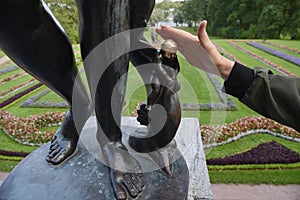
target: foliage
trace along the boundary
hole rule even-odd
[[[78,13],[76,5],[76,1],[72,0],[45,0],[48,6],[62,26],[68,35],[71,42],[74,43],[78,43],[79,41],[78,30],[78,26],[79,22]]]
[[[200,20],[207,18],[207,12],[208,0],[201,0],[203,1],[195,0],[186,0],[180,9],[182,12],[184,17],[184,21],[188,23],[189,23],[193,22],[195,27]]]
[[[166,21],[166,17],[164,13],[164,10],[163,10],[159,8],[154,8],[154,9],[150,18],[149,21],[151,25],[156,26],[158,22],[162,21]]]
[[[259,30],[257,35],[264,39],[271,38],[279,38],[285,22],[284,19],[283,11],[282,10],[282,6],[278,5],[267,5],[263,10],[258,19],[258,28]]]
[[[181,7],[182,3],[183,2],[173,2],[169,0],[165,0],[160,3],[157,3],[155,6],[155,7],[160,9],[163,10],[169,10],[171,8],[177,9],[177,8]]]
[[[174,24],[175,22],[177,27],[179,25],[177,24],[182,24],[184,21],[183,14],[180,10],[176,10],[173,18]]]
[[[258,0],[254,1],[250,0],[234,0],[229,2],[220,0],[211,0],[208,5],[207,16],[209,22],[209,31],[214,35],[230,38],[278,38],[283,35],[288,35],[292,39],[299,39],[300,35],[300,2],[296,0],[279,1],[279,0],[270,1],[264,0]]]

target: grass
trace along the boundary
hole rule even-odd
[[[211,183],[237,183],[258,184],[262,183],[271,184],[299,184],[299,179],[295,178],[300,176],[300,163],[295,164],[281,165],[259,165],[219,166],[209,166],[209,171]],[[181,66],[181,72],[178,78],[182,86],[179,92],[179,96],[181,103],[199,103],[220,102],[219,98],[213,86],[209,80],[206,74],[193,67],[179,54],[179,59]],[[211,158],[222,157],[235,154],[246,151],[264,142],[268,142],[274,140],[299,153],[300,153],[300,144],[264,134],[256,134],[241,139],[226,145],[205,150],[207,159]],[[238,111],[182,111],[182,117],[194,117],[198,118],[201,124],[220,124],[229,123],[245,116],[257,116],[258,114],[251,110],[234,98],[233,99],[238,107]],[[122,114],[128,117],[140,101],[146,101],[146,92],[139,74],[130,66],[131,70],[128,75],[127,89],[125,98],[126,104]],[[51,111],[57,111],[64,112],[68,109],[50,108],[21,108],[19,107],[22,102],[46,89],[46,85],[26,95],[4,109],[17,116],[28,117],[26,116],[41,114]],[[251,67],[258,66],[269,68],[268,66],[233,47],[227,43],[227,40],[216,39],[215,42],[246,64]],[[4,150],[30,152],[37,148],[19,144],[13,141],[0,130],[0,149]],[[11,171],[14,167],[23,158],[15,157],[0,156],[0,171]],[[52,92],[38,100],[40,101],[55,102],[59,102],[63,101],[61,97]],[[23,71],[20,69],[0,75],[0,80],[5,77]],[[40,129],[43,131],[55,130],[59,127],[48,127]],[[277,64],[278,64],[274,56],[266,58]],[[196,28],[187,30],[195,35]],[[288,45],[285,43],[282,45],[293,47],[293,45]],[[80,53],[76,53],[77,60]],[[75,48],[79,50],[78,44]],[[82,62],[78,64],[82,67]],[[279,73],[270,68],[275,73]],[[245,48],[249,48],[247,44]],[[259,51],[259,55],[262,55]]]
[[[251,164],[231,165],[208,165],[208,169],[212,171],[216,171],[233,170],[267,170],[292,169],[300,169],[300,162],[296,163],[284,164]]]
[[[19,162],[17,161],[4,160],[0,159],[0,171],[5,172],[11,172]]]
[[[32,77],[28,75],[24,75],[26,76],[23,76],[14,80],[12,80],[1,85],[0,87],[2,91],[4,91],[16,86],[22,83],[29,81]]]
[[[0,149],[2,150],[20,152],[25,152],[29,153],[36,149],[37,147],[28,146],[20,144],[12,140],[1,130],[0,131]],[[20,157],[16,157],[0,156],[0,171],[7,172],[9,172],[24,158]]]
[[[240,139],[236,141],[229,143],[228,144],[216,147],[207,149],[205,149],[206,159],[215,158],[221,158],[227,156],[229,156],[247,151],[257,146],[262,143],[270,142],[273,140],[300,154],[300,145],[298,142],[288,141],[288,140],[277,137],[267,134],[256,134],[248,136],[247,136]]]
[[[12,75],[13,75],[17,73],[23,72],[23,70],[19,68],[18,69],[8,72],[4,73],[0,75],[0,80]],[[12,66],[11,64],[10,66]]]
[[[0,131],[0,148],[1,150],[12,151],[21,152],[25,152],[29,153],[36,149],[38,147],[34,147],[20,144],[12,140],[1,130]]]
[[[289,47],[299,50],[300,50],[300,40],[268,40],[266,41],[278,44]]]
[[[39,99],[38,98],[37,102],[64,102],[65,100],[57,94],[54,92],[52,91],[50,92]]]
[[[226,51],[230,53],[234,56],[239,60],[247,65],[248,67],[253,68],[256,66],[259,66],[267,68],[272,70],[275,74],[279,74],[280,73],[276,71],[272,68],[268,66],[260,61],[259,61],[251,56],[243,52],[227,43],[227,40],[214,40],[214,42],[221,46]]]
[[[0,50],[0,57],[1,59],[4,55],[5,56],[4,52]]]
[[[295,74],[300,75],[300,67],[297,66],[293,64],[278,57],[272,55],[263,51],[246,44],[247,43],[239,43],[239,45],[248,50],[249,50],[254,53],[268,60],[269,60],[283,68]],[[276,70],[271,70],[274,71]]]
[[[3,98],[0,98],[0,99],[2,102],[6,100],[20,92],[25,90],[33,86],[39,82],[35,81],[33,82],[32,82],[28,84],[25,85],[27,86],[20,88],[18,89],[20,90],[15,90],[9,93],[8,94],[8,95]]]
[[[275,50],[277,50],[293,56],[296,57],[300,58],[300,54],[294,52],[286,49],[274,46],[263,42],[259,42],[263,45],[266,46]]]
[[[15,101],[14,103],[7,106],[4,109],[10,113],[20,117],[27,117],[30,115],[34,115],[43,114],[47,112],[56,112],[56,111],[60,112],[64,112],[68,109],[64,108],[24,108],[20,108],[20,105],[26,100],[32,96],[36,95],[42,91],[46,89],[46,86],[43,86],[38,89],[30,93]]]
[[[217,171],[213,171],[209,170],[210,183],[214,184],[218,183],[231,184],[268,184],[277,185],[296,184],[300,184],[300,179],[296,177],[300,177],[300,169],[290,169],[288,170],[231,170]]]
[[[228,165],[223,166],[215,165],[209,165],[208,168],[211,183],[223,183],[227,184],[231,183],[236,184],[272,184],[276,185],[295,184],[300,184],[300,180],[294,177],[300,177],[300,163],[284,164],[262,164]],[[265,134],[255,134],[243,138],[228,144],[213,148],[207,149],[205,151],[206,155],[206,159],[215,158],[219,158],[236,154],[241,153],[247,151],[260,144],[265,142],[269,142],[273,140],[281,144],[298,153],[300,153],[300,144],[296,142],[289,141],[281,138]]]

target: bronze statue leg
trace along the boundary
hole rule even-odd
[[[74,85],[75,78],[77,74],[72,47],[66,35],[58,26],[50,15],[44,8],[40,0],[5,0],[1,1],[0,16],[0,22],[1,26],[0,33],[0,45],[4,52],[21,67],[29,73],[52,89],[66,100],[70,106],[69,110],[62,125],[53,138],[47,159],[48,162],[56,165],[61,163],[71,156],[75,151],[78,139],[78,135],[81,130],[76,130],[72,114],[72,97],[73,87],[78,93],[78,97],[82,103],[83,116],[87,119],[90,114],[89,103],[86,97],[86,93],[81,84]],[[81,129],[83,124],[77,126]]]
[[[151,91],[151,84],[149,84],[151,81],[152,67],[146,68],[145,67],[141,68],[137,67],[146,64],[152,64],[156,62],[157,51],[146,39],[143,35],[144,28],[145,28],[153,10],[155,5],[155,0],[129,0],[130,8],[130,28],[134,30],[131,35],[131,44],[132,48],[137,48],[137,50],[130,52],[130,60],[136,68],[143,80],[145,84],[147,90],[148,96]]]
[[[102,148],[104,156],[109,164],[110,170],[111,183],[117,199],[127,199],[128,195],[135,197],[142,192],[143,183],[139,173],[130,173],[134,168],[136,172],[141,171],[139,163],[127,153],[126,157],[121,153],[128,151],[121,140],[122,135],[120,127],[121,117],[127,78],[126,74],[128,70],[129,55],[126,54],[115,60],[109,67],[101,65],[101,60],[90,67],[85,63],[85,69],[91,91],[96,88],[95,98],[93,101],[98,122],[98,129],[97,138]],[[103,1],[93,0],[86,1],[82,0],[77,0],[78,8],[80,15],[80,39],[82,55],[84,60],[94,48],[106,39],[123,31],[129,30],[129,22],[128,1],[124,0],[101,0]],[[103,51],[100,52],[106,55],[101,55],[104,59],[110,57],[118,46],[109,46]],[[98,83],[93,80],[93,76],[99,67],[105,70]],[[119,81],[119,85],[113,98],[112,97],[113,91]],[[115,167],[122,166],[123,169],[128,169],[128,171],[120,171]],[[131,45],[123,40],[119,45]]]

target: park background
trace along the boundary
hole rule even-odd
[[[178,55],[181,67],[179,79],[182,87],[178,94],[182,105],[182,117],[195,117],[199,119],[203,143],[204,144],[211,183],[282,184],[300,184],[300,134],[292,129],[265,118],[247,108],[236,99],[222,93],[222,79],[198,70],[189,64],[180,53]],[[199,24],[202,19],[208,19],[208,32],[222,55],[251,67],[259,66],[271,69],[273,73],[296,77],[300,77],[300,0],[274,1],[260,0],[253,1],[245,0],[222,1],[218,0],[192,0],[180,1],[162,0],[157,2],[144,36],[152,43],[151,27],[163,25],[170,25],[187,31],[195,35]],[[0,51],[0,146],[0,171],[10,171],[29,153],[51,139],[58,127],[64,116],[64,112],[68,109],[64,100],[17,66]],[[78,14],[74,0],[46,0],[47,4],[62,25],[69,37],[73,45],[78,68],[84,77],[83,67],[78,42]],[[123,116],[135,116],[138,105],[146,100],[146,94],[140,78],[131,65],[123,112]],[[156,42],[160,43],[163,39],[159,38]]]

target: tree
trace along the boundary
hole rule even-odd
[[[184,19],[184,21],[189,22],[193,22],[195,26],[200,20],[201,20],[206,18],[207,14],[207,12],[208,0],[185,0],[183,4],[180,9],[182,11]]]
[[[284,26],[285,21],[284,18],[283,11],[283,7],[279,5],[269,5],[264,8],[264,9],[259,17],[258,21],[259,35],[261,37],[265,39],[275,39],[280,38],[280,34]]]
[[[300,4],[299,0],[288,0],[284,1],[280,0],[274,0],[270,1],[268,0],[233,0],[229,2],[220,0],[210,0],[208,6],[207,16],[208,18],[209,24],[208,31],[215,35],[232,38],[256,38],[260,37],[267,38],[279,38],[282,34],[289,35],[293,38],[299,37],[300,33]]]
[[[75,1],[73,0],[45,0],[45,1],[52,12],[64,29],[69,37],[70,41],[73,43],[77,43],[79,42],[78,31],[78,25],[79,21],[78,17],[78,13]]]
[[[298,0],[288,0],[283,2],[285,4],[283,13],[284,11],[285,26],[282,31],[283,34],[285,35],[289,35],[291,39],[296,40],[296,39],[300,39],[300,1]]]
[[[151,16],[149,22],[151,23],[149,24],[156,25],[161,21],[162,21],[166,20],[165,16],[164,11],[159,8],[154,8],[154,9]]]
[[[174,15],[173,22],[174,20],[174,24],[175,22],[177,27],[179,22],[179,24],[182,24],[184,19],[183,16],[182,12],[178,10],[176,10]]]

